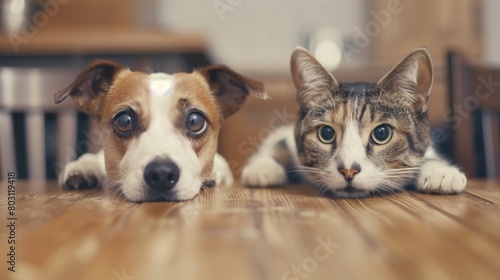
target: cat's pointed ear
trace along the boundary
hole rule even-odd
[[[387,92],[393,92],[404,95],[407,98],[415,105],[415,110],[420,113],[427,111],[431,89],[433,82],[433,67],[431,58],[426,48],[418,48],[402,60],[387,74],[376,84]]]
[[[329,94],[338,90],[339,84],[329,71],[324,68],[307,50],[301,47],[296,47],[291,56],[291,69],[292,77],[297,93],[297,100],[301,108],[310,108],[315,102],[320,101],[325,94]]]

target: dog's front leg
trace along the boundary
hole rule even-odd
[[[81,156],[78,160],[68,163],[59,177],[59,184],[65,189],[71,190],[88,189],[98,188],[103,184],[106,179],[106,173],[105,166],[104,153],[102,150],[95,154],[88,153]]]
[[[206,183],[208,183],[208,186],[212,184],[216,186],[230,186],[233,184],[234,180],[231,170],[227,162],[221,155],[217,153],[214,158],[214,163],[211,175],[209,179]]]

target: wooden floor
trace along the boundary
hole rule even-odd
[[[1,246],[0,279],[44,280],[91,279],[119,280],[168,279],[228,279],[233,280],[256,279],[445,279],[453,280],[470,279],[500,279],[500,182],[472,181],[464,194],[452,196],[440,196],[409,193],[366,199],[331,199],[318,196],[313,190],[304,186],[292,186],[280,189],[248,189],[237,186],[227,189],[206,189],[193,201],[178,203],[148,203],[138,204],[125,202],[96,191],[69,192],[59,190],[54,183],[41,184],[17,182],[16,273],[7,271],[7,212],[6,185],[2,185],[0,201],[1,223]]]

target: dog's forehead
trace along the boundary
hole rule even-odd
[[[173,75],[168,74],[164,73],[155,73],[149,75],[149,86],[152,94],[156,96],[167,96],[171,94],[174,84],[175,80]]]

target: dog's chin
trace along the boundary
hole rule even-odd
[[[172,191],[161,193],[156,193],[149,191],[151,192],[146,192],[142,198],[136,199],[127,198],[129,201],[138,203],[145,202],[178,202],[190,200],[197,196],[198,192],[192,195],[180,195],[174,191]]]
[[[133,202],[139,203],[144,202],[160,202],[164,201],[175,202],[190,200],[197,196],[201,189],[201,181],[197,181],[187,186],[183,186],[179,185],[174,187],[174,189],[165,191],[158,191],[151,188],[145,183],[139,184],[139,187],[131,188],[129,186],[121,185],[120,188],[121,193],[125,196],[126,200]]]
[[[139,203],[144,202],[177,202],[190,200],[198,195],[199,191],[192,193],[185,193],[174,191],[159,192],[155,191],[145,191],[142,195],[136,196],[131,197],[131,196],[124,195],[128,201]]]

